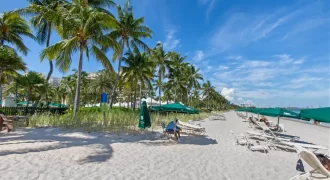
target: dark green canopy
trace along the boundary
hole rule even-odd
[[[267,108],[265,109],[261,109],[259,110],[259,114],[263,115],[276,117],[278,116],[282,117],[299,118],[299,117],[298,113],[293,112],[283,108]]]
[[[199,114],[199,110],[193,108],[180,103],[171,103],[173,104],[169,104],[161,106],[153,106],[152,109],[153,111],[168,112],[175,112],[191,114]]]
[[[140,112],[139,127],[140,128],[144,129],[152,126],[151,125],[150,117],[146,102],[144,101],[143,100],[142,105]]]
[[[317,121],[323,122],[327,122],[330,123],[330,107],[326,107],[324,108],[308,109],[304,109],[300,111],[300,115],[299,113],[301,119],[309,119],[307,120],[313,119]]]
[[[66,105],[64,104],[51,103],[47,106],[52,107],[66,107]]]
[[[26,101],[22,101],[22,102],[17,103],[17,105],[27,105],[27,102]],[[32,102],[29,102],[29,104],[32,104]]]
[[[292,111],[286,110],[288,109],[280,108],[242,108],[235,111],[240,111],[251,112],[257,114],[268,116],[276,117],[286,117],[295,118],[299,119],[299,114]],[[278,119],[278,124],[279,122],[279,118]]]

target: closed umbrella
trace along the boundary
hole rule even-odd
[[[140,112],[139,127],[140,128],[144,129],[147,128],[151,127],[151,124],[150,117],[146,102],[144,101],[143,100],[142,105]]]

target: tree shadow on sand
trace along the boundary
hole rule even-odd
[[[91,133],[76,131],[63,131],[57,128],[34,128],[28,129],[21,129],[15,132],[4,134],[0,132],[0,157],[15,154],[23,154],[56,150],[74,147],[79,147],[88,146],[93,149],[93,152],[76,162],[79,164],[92,163],[101,163],[109,160],[112,156],[113,150],[110,144],[117,143],[140,143],[153,146],[160,145],[166,146],[171,145],[178,145],[177,141],[160,138],[161,134],[160,132],[150,132],[145,134],[131,135],[124,134],[119,136],[116,134]],[[181,144],[202,145],[202,146],[206,145],[217,144],[217,141],[205,136],[183,136]],[[13,148],[7,145],[27,145],[25,146]]]
[[[96,135],[86,133],[62,131],[58,129],[54,128],[35,128],[31,129],[23,129],[19,131],[20,133],[12,132],[14,133],[0,134],[0,158],[2,156],[17,154],[24,154],[36,152],[40,152],[82,146],[97,146],[97,154],[92,154],[83,159],[78,161],[79,163],[98,162],[102,162],[106,161],[111,158],[112,154],[111,141],[106,139],[101,139]],[[13,150],[1,150],[3,146],[4,147],[8,145],[19,145],[22,144],[32,144],[27,148],[16,148]],[[33,147],[33,143],[45,143],[41,146]],[[69,135],[73,133],[78,133],[78,137]]]

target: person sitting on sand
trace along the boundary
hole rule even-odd
[[[174,135],[178,142],[181,142],[180,137],[181,139],[180,134],[181,128],[177,126],[178,122],[178,119],[176,118],[168,124],[166,128],[166,131],[169,133],[174,134]]]

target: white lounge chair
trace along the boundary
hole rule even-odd
[[[244,134],[242,132],[241,135],[238,136],[236,135],[235,134],[231,129],[230,131],[233,136],[234,136],[236,145],[247,145],[248,141],[246,139]]]
[[[308,179],[330,179],[330,172],[324,167],[320,161],[313,152],[310,151],[302,147],[298,146],[296,146],[299,155],[307,164],[313,168],[313,170],[308,172],[305,172],[301,174],[295,176],[290,179],[290,180],[299,179],[303,179],[301,178]],[[315,176],[315,175],[319,175],[320,176]]]
[[[190,134],[194,134],[201,135],[205,134],[206,130],[205,132],[205,128],[200,126],[187,123],[180,121],[178,121],[178,125],[182,130],[184,132]]]
[[[266,141],[268,143],[265,145],[259,145],[261,144],[255,145],[250,141],[249,140],[243,133],[239,136],[236,136],[232,130],[229,131],[234,135],[236,142],[236,144],[241,145],[246,145],[247,148],[252,151],[264,151],[262,152],[267,153],[268,151],[269,145],[268,147],[269,143],[270,142]]]

